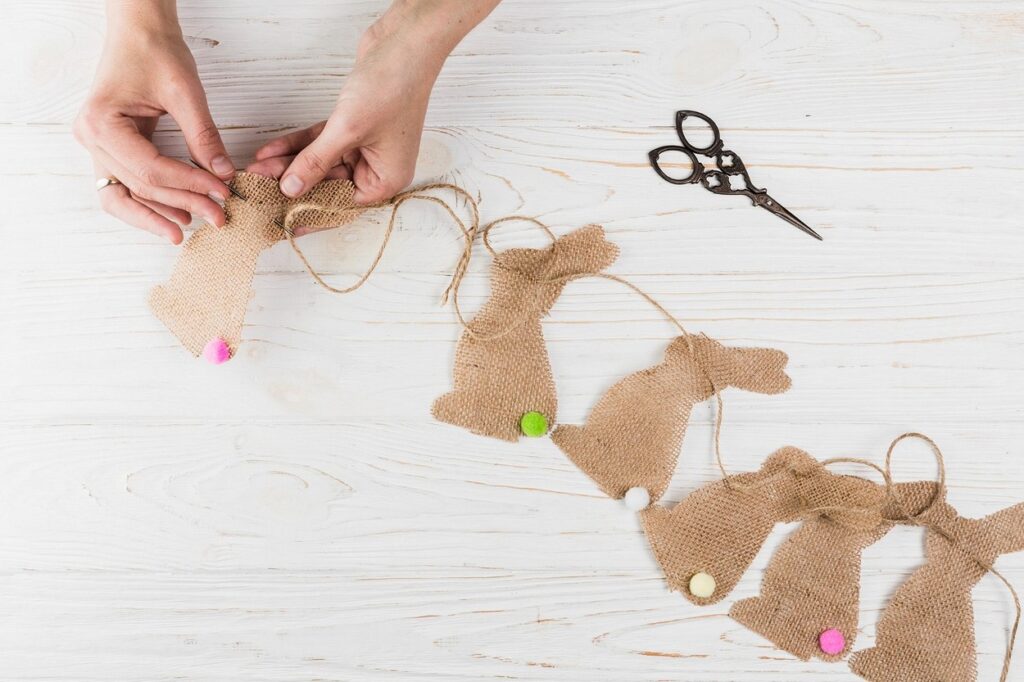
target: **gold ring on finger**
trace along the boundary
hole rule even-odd
[[[97,179],[95,185],[97,192],[109,186],[122,184],[121,181],[114,177],[110,176]]]

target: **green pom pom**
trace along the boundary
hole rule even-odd
[[[548,423],[546,418],[541,412],[531,411],[526,413],[521,417],[520,426],[523,434],[529,437],[540,437],[545,435],[548,431]]]

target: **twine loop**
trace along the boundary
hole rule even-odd
[[[446,211],[463,235],[465,246],[453,270],[451,281],[442,296],[442,303],[447,302],[450,293],[457,290],[468,268],[474,242],[479,226],[479,210],[477,202],[467,191],[456,185],[448,183],[432,183],[401,192],[389,200],[366,205],[362,209],[378,208],[390,205],[392,209],[387,226],[378,249],[367,270],[351,285],[341,288],[330,285],[313,267],[295,240],[293,223],[302,211],[313,210],[330,213],[347,213],[353,211],[352,207],[333,209],[310,203],[296,204],[285,213],[283,223],[284,233],[292,248],[316,283],[329,292],[339,294],[349,293],[361,287],[368,280],[379,264],[392,236],[399,209],[406,201],[417,200],[430,202],[440,206]],[[426,193],[436,190],[449,190],[465,201],[470,210],[470,227],[463,221],[448,202]]]

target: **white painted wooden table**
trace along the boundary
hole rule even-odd
[[[292,253],[280,246],[263,259],[239,357],[219,369],[191,359],[144,307],[146,291],[169,274],[177,250],[98,211],[88,162],[68,127],[88,86],[102,40],[101,3],[76,0],[5,1],[0,124],[3,246],[0,265],[0,680],[714,680],[855,679],[844,665],[799,662],[727,619],[730,602],[754,594],[779,530],[729,601],[700,611],[667,591],[633,515],[607,499],[546,440],[503,445],[431,421],[428,404],[448,387],[457,323],[437,302],[460,243],[436,208],[410,206],[378,274],[354,296],[334,297],[313,286]],[[482,196],[485,219],[518,211],[538,215],[561,231],[596,220],[623,249],[615,270],[647,288],[691,326],[732,344],[767,344],[790,352],[794,388],[782,397],[727,394],[726,455],[734,470],[755,468],[775,447],[794,443],[821,457],[852,455],[880,460],[891,437],[912,428],[934,435],[947,452],[951,499],[965,515],[982,515],[1024,499],[1024,234],[1020,218],[1024,177],[1024,3],[1018,0],[702,1],[508,1],[452,55],[434,93],[417,178],[456,181]],[[243,162],[271,134],[324,117],[352,61],[357,39],[385,2],[191,0],[180,11],[219,123],[235,158]],[[673,330],[640,300],[610,282],[571,284],[546,326],[566,421],[577,422],[612,381],[657,359]],[[741,200],[661,183],[646,165],[646,149],[673,142],[672,113],[684,107],[710,112],[761,183],[827,237],[821,245]],[[922,559],[922,532],[901,528],[865,552],[860,647],[869,646],[887,596]],[[981,680],[996,679],[1013,610],[1003,587],[989,575],[975,590]],[[304,241],[314,260],[340,281],[361,269],[376,246],[380,226],[371,223]],[[709,453],[711,410],[698,409],[669,498],[675,501],[716,476]],[[895,472],[903,480],[934,475],[925,447],[907,446]],[[529,226],[514,224],[496,236],[501,245],[543,243]],[[482,254],[466,289],[467,306],[478,305],[487,289]],[[1001,558],[999,568],[1024,587],[1024,554]],[[171,154],[186,153],[169,130],[158,139]],[[1019,656],[1010,680],[1024,680],[1024,656]]]

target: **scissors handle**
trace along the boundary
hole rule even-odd
[[[725,195],[744,195],[754,201],[754,195],[765,192],[765,190],[754,185],[742,160],[736,153],[729,150],[720,150],[715,154],[715,159],[718,169],[706,171],[701,179],[702,186],[713,193]],[[738,176],[743,178],[743,188],[733,188],[730,180],[730,176]]]
[[[658,175],[667,182],[678,185],[702,183],[705,173],[705,166],[698,160],[696,155],[717,158],[722,153],[723,143],[718,126],[711,118],[704,114],[693,110],[681,110],[676,112],[675,125],[680,144],[663,146],[652,150],[648,153],[650,163]],[[684,177],[675,177],[665,171],[660,162],[660,156],[666,152],[674,152],[684,155],[688,159],[691,170],[689,174]],[[700,146],[692,143],[687,137],[683,127],[685,120],[693,118],[698,119],[706,124],[710,129],[712,134],[711,142],[705,146]]]
[[[734,152],[730,150],[722,149],[715,154],[715,160],[718,167],[721,171],[728,175],[744,175],[749,185],[749,178],[747,169],[742,159]]]
[[[714,156],[722,149],[723,143],[718,126],[711,118],[704,114],[693,110],[681,110],[676,112],[675,124],[678,137],[682,146],[695,153],[707,156]],[[682,123],[689,118],[696,118],[708,125],[712,133],[712,141],[706,146],[702,147],[695,145],[687,139]]]
[[[672,145],[667,145],[652,150],[648,153],[650,164],[661,178],[667,182],[678,185],[700,183],[705,171],[703,164],[699,162],[694,153],[687,147]],[[687,157],[691,167],[690,174],[682,178],[673,177],[663,170],[659,158],[664,152],[679,152]]]

